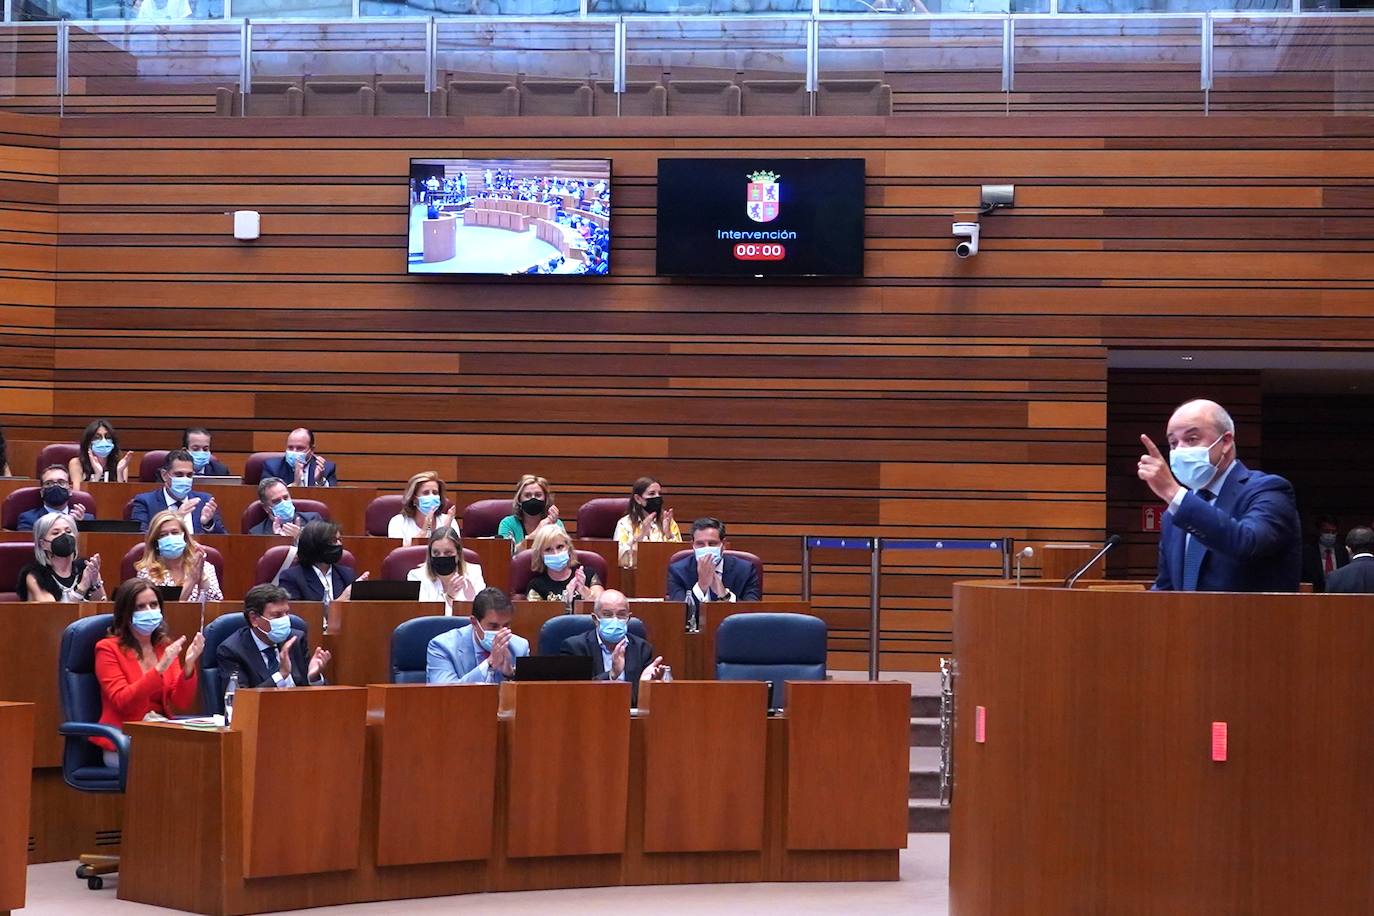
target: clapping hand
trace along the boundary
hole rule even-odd
[[[645,667],[640,676],[640,681],[650,681],[659,678],[663,658],[660,656],[655,658],[651,664]]]
[[[1181,487],[1173,476],[1167,461],[1149,437],[1142,434],[1140,438],[1147,452],[1141,456],[1138,463],[1138,477],[1145,482],[1158,497],[1166,502],[1171,502]]]
[[[170,667],[173,661],[177,660],[186,644],[187,640],[185,636],[181,636],[165,648],[163,655],[157,660],[156,669],[159,674],[165,673]]]
[[[489,665],[505,675],[513,674],[514,670],[513,656],[510,649],[511,631],[506,627],[498,631],[493,639],[493,646],[489,658]]]
[[[89,559],[77,587],[83,595],[99,581],[99,574],[100,558],[98,553]]]
[[[621,677],[624,671],[625,663],[625,654],[629,639],[622,639],[613,649],[611,655],[611,662],[612,666],[611,675],[611,679],[617,679]]]
[[[202,653],[204,648],[204,638],[202,632],[197,632],[193,638],[186,652],[185,660],[183,664],[183,670],[190,672],[195,670],[195,664]]]
[[[218,508],[216,499],[212,496],[201,510],[201,522],[202,528],[207,530],[211,528]]]
[[[324,475],[326,460],[321,456],[315,454],[314,459],[315,475],[317,483],[322,481]]]
[[[309,458],[309,453],[303,453],[294,466],[293,481],[293,485],[304,485],[306,477],[307,462]]]
[[[665,541],[670,537],[674,522],[673,511],[670,507],[669,509],[663,509],[659,523],[659,528]]]
[[[278,651],[279,673],[283,679],[290,679],[292,674],[291,651],[297,639],[296,635],[292,635],[279,647]]]
[[[105,471],[104,460],[92,449],[88,449],[87,457],[92,468],[93,479],[100,480]]]
[[[117,465],[117,480],[120,482],[127,482],[127,477],[128,469],[133,453],[127,450],[119,459]]]
[[[307,675],[307,680],[311,682],[320,680],[323,675],[323,670],[330,660],[332,654],[322,647],[317,647],[312,656],[309,663]]]
[[[367,580],[370,574],[369,572],[365,571],[354,580],[354,583],[350,583],[334,600],[337,601],[347,601],[351,600],[351,589],[353,584],[357,582]]]
[[[188,524],[190,515],[199,507],[201,501],[199,497],[195,497],[184,501],[176,510],[181,516],[188,519]]]
[[[703,593],[712,594],[712,587],[717,574],[713,555],[707,554],[698,557],[696,562],[697,570],[697,583]]]
[[[583,567],[579,565],[576,569],[571,584],[573,589],[576,594],[584,598],[586,597],[587,588],[586,575]]]
[[[293,522],[280,523],[280,532],[281,536],[289,537],[294,540],[298,539],[302,530],[301,526]]]
[[[86,507],[82,503],[76,502],[69,502],[68,504],[71,517],[78,522],[84,519],[87,513]]]

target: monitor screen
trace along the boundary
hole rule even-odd
[[[408,273],[415,274],[461,275],[586,275],[609,274],[611,241],[611,172],[609,159],[471,159],[417,158],[410,161]]]
[[[863,276],[864,159],[714,159],[659,159],[658,177],[657,230],[657,272],[662,275],[728,277]]]

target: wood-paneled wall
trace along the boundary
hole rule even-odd
[[[680,519],[714,511],[769,561],[769,593],[796,594],[800,534],[1095,540],[1107,521],[1107,348],[1188,345],[1200,340],[1252,347],[1368,346],[1374,240],[1374,125],[1362,119],[1142,118],[770,119],[766,125],[703,119],[298,120],[128,117],[68,119],[60,123],[60,240],[56,268],[51,426],[28,420],[33,437],[71,438],[91,415],[110,414],[133,449],[165,447],[185,421],[210,422],[222,453],[279,448],[289,427],[308,422],[346,481],[393,483],[433,466],[465,496],[505,496],[524,471],[550,475],[567,515],[588,497],[622,492],[639,473],[659,474]],[[866,280],[763,286],[683,283],[653,277],[655,170],[659,156],[735,154],[863,156],[868,162]],[[460,282],[405,276],[406,176],[410,156],[610,156],[614,161],[615,277],[596,282]],[[974,566],[991,572],[996,558],[903,556],[889,562],[883,585],[885,665],[929,668],[947,650],[950,582]],[[1017,208],[983,219],[983,253],[964,262],[952,255],[951,219],[977,204],[980,182],[1016,182]],[[837,632],[835,648],[858,648],[866,577],[856,573],[819,576],[816,596]],[[233,241],[227,209],[260,209],[264,236],[250,245]],[[50,123],[9,115],[0,126],[27,133]],[[5,302],[18,296],[7,269]]]

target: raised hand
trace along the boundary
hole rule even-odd
[[[556,505],[550,505],[546,512],[546,520],[551,523],[556,523],[560,517],[559,511]]]
[[[177,510],[178,513],[184,517],[189,517],[196,509],[200,504],[201,501],[199,497],[189,499],[185,500]]]
[[[289,679],[292,674],[291,651],[297,639],[296,635],[292,635],[278,648],[279,672],[283,679]]]
[[[322,484],[324,479],[325,463],[325,459],[321,456],[316,455],[314,458],[315,476],[317,485]]]
[[[1171,502],[1181,487],[1173,476],[1167,460],[1148,436],[1142,434],[1140,439],[1147,452],[1139,458],[1137,474],[1159,498],[1166,502]]]
[[[354,583],[350,583],[339,595],[335,597],[334,601],[347,601],[351,600],[351,588]],[[364,581],[368,579],[370,573],[365,571],[354,580],[354,582]]]
[[[511,631],[507,628],[502,628],[493,639],[493,646],[489,659],[490,666],[507,675],[512,674],[514,669],[513,657],[510,650]]]
[[[294,485],[305,485],[307,462],[304,455],[294,466],[293,481]]]
[[[314,652],[309,662],[307,677],[307,681],[317,681],[322,677],[324,668],[331,659],[331,653],[322,647],[317,647]]]
[[[670,537],[674,521],[673,510],[669,508],[662,511],[659,527],[665,540]]]
[[[611,655],[611,662],[612,666],[611,675],[612,679],[617,679],[623,674],[625,665],[625,654],[629,641],[628,639],[622,639],[613,649]]]
[[[584,597],[587,590],[586,574],[582,566],[579,565],[576,569],[572,581],[572,587],[578,595]]]
[[[69,502],[69,509],[71,517],[78,522],[84,519],[87,513],[86,507],[82,503],[76,502]]]
[[[659,677],[661,667],[663,659],[660,655],[654,659],[651,664],[645,667],[642,672],[640,678],[641,681],[650,681]]]
[[[157,662],[156,669],[160,674],[166,672],[174,661],[179,657],[187,641],[186,636],[181,636],[165,648],[164,652]]]
[[[104,475],[105,467],[103,459],[92,450],[88,448],[88,460],[91,465],[94,478],[98,480]]]
[[[127,482],[128,469],[133,453],[127,450],[119,459],[117,465],[117,480],[121,482]]]
[[[716,572],[714,558],[708,554],[697,558],[696,564],[697,568],[697,583],[703,592],[711,593],[711,587],[714,583]]]
[[[280,532],[281,536],[291,537],[294,540],[298,538],[303,528],[294,522],[286,522],[280,524]]]
[[[202,632],[197,632],[191,641],[190,645],[187,649],[185,659],[183,663],[183,670],[190,672],[195,670],[195,664],[202,653],[204,648],[204,638]]]
[[[201,523],[203,528],[208,529],[213,525],[214,519],[218,509],[216,499],[212,496],[201,510]]]

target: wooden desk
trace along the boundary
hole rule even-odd
[[[0,702],[0,914],[25,907],[33,757],[34,704]]]

